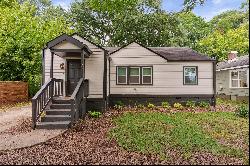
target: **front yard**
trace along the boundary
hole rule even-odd
[[[236,116],[234,112],[234,106],[223,105],[221,104],[216,111],[206,111],[197,108],[189,109],[185,108],[181,112],[175,109],[137,108],[112,109],[103,114],[98,118],[87,117],[85,120],[78,123],[71,129],[59,136],[39,145],[31,147],[14,150],[4,151],[0,151],[0,164],[237,164],[248,164],[249,144],[249,119]]]

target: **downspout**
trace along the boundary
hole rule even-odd
[[[111,58],[109,56],[108,60],[109,64],[109,90],[108,88],[109,94],[107,95],[109,95],[108,99],[109,99],[108,103],[110,103],[110,85],[111,87],[110,82],[110,64]]]
[[[108,51],[104,50],[104,67],[103,82],[103,98],[105,105],[105,110],[107,107],[107,52]]]
[[[213,62],[213,93],[214,91],[213,96],[213,105],[215,109],[216,103],[216,66],[217,60],[216,60],[214,61]]]

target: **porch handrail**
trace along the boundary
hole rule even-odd
[[[82,77],[78,82],[76,87],[72,95],[71,96],[70,101],[71,99],[71,126],[75,121],[75,120],[79,118],[79,116],[81,109],[81,101],[83,100],[84,96],[84,80]]]
[[[54,96],[62,96],[63,94],[63,80],[60,79],[50,78],[41,88],[32,99],[32,128],[34,129],[36,125],[37,122],[41,116],[47,106]]]

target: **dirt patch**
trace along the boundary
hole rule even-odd
[[[31,128],[32,122],[31,118],[23,118],[18,120],[17,119],[17,123],[16,125],[9,128],[1,132],[0,133],[0,134],[4,134],[17,135],[17,134],[31,132],[32,130],[32,126]]]

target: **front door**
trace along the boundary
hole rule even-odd
[[[72,94],[76,87],[78,82],[82,76],[81,60],[79,59],[80,60],[76,59],[78,60],[67,60],[67,66],[68,70],[67,75],[67,96],[73,95]]]

